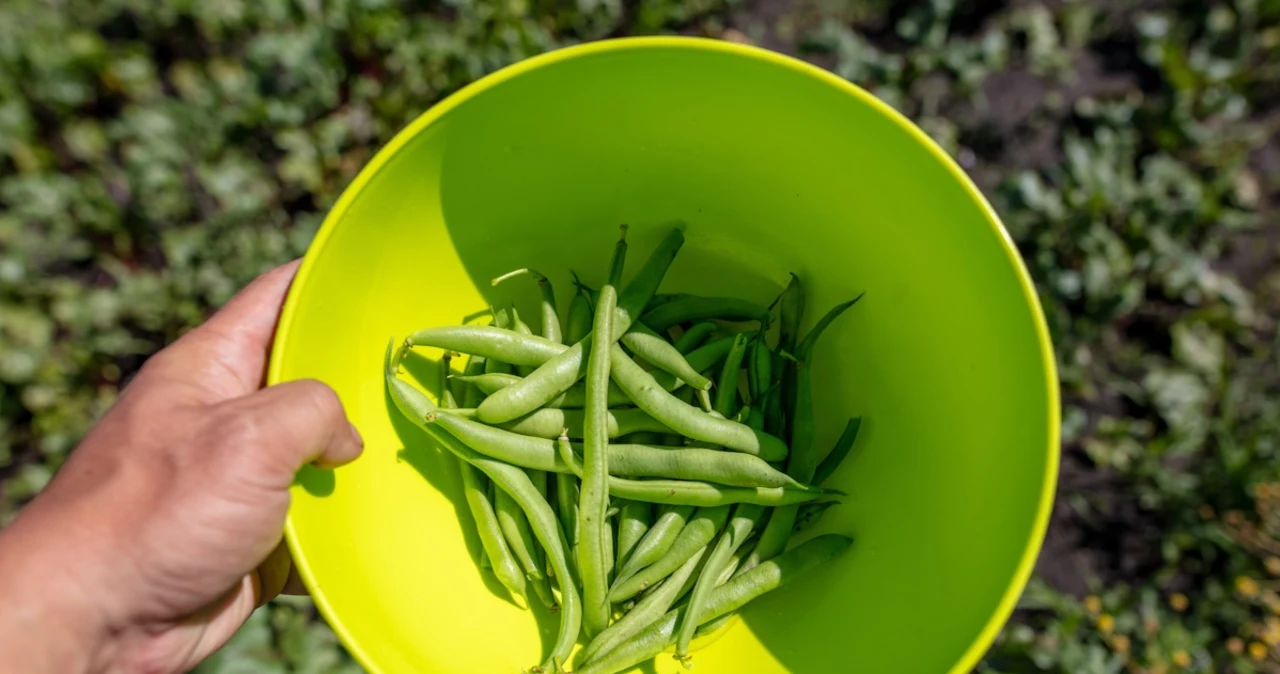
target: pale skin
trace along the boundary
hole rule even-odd
[[[333,391],[318,381],[296,381],[264,388],[266,363],[279,312],[297,265],[292,263],[262,275],[208,321],[151,358],[70,457],[49,485],[0,535],[0,661],[7,670],[31,674],[186,672],[225,643],[256,607],[283,592],[303,592],[281,536],[295,472],[308,463],[329,469],[358,458],[364,444]]]

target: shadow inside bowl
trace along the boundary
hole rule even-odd
[[[408,464],[434,489],[449,498],[462,529],[466,547],[474,564],[473,568],[490,592],[514,604],[510,594],[491,571],[482,569],[479,565],[480,544],[474,519],[466,502],[457,468],[458,459],[402,415],[388,392],[384,392],[384,401],[395,432],[404,446],[395,453],[396,460]],[[559,618],[531,596],[528,602],[536,622],[544,653],[552,649],[559,626]],[[405,369],[420,382],[438,381],[438,364],[424,357],[407,358]],[[439,391],[427,390],[434,395]]]

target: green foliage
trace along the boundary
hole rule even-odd
[[[713,0],[258,0],[8,0],[0,4],[0,524],[36,493],[145,357],[199,321],[253,276],[304,251],[326,210],[376,149],[432,103],[478,77],[534,53],[607,36],[670,31],[753,40],[806,57],[860,84],[913,118],[970,172],[998,208],[1037,282],[1057,347],[1064,397],[1064,485],[1052,532],[1075,552],[1045,560],[1014,621],[980,668],[980,672],[1280,672],[1280,596],[1280,518],[1280,334],[1280,226],[1272,216],[1280,193],[1280,3],[1275,0],[1025,2],[814,0],[778,3]],[[357,672],[307,602],[288,600],[259,611],[232,643],[199,672]]]

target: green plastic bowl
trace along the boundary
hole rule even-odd
[[[313,377],[333,385],[368,444],[361,460],[334,472],[306,469],[299,476],[286,532],[294,557],[323,614],[356,658],[373,673],[516,673],[542,660],[554,639],[556,616],[515,608],[491,574],[477,567],[478,546],[454,461],[391,409],[379,374],[389,336],[456,322],[480,309],[514,300],[534,320],[534,285],[517,279],[492,289],[493,276],[528,264],[550,275],[566,306],[571,268],[594,282],[602,278],[619,223],[629,223],[632,273],[673,221],[687,224],[687,240],[663,288],[772,301],[794,270],[808,286],[808,325],[833,304],[866,290],[866,297],[831,328],[817,350],[814,377],[819,446],[825,452],[852,414],[866,417],[857,448],[831,482],[850,496],[812,531],[850,533],[856,542],[845,556],[746,608],[738,622],[695,652],[698,673],[968,672],[998,632],[1028,579],[1048,521],[1057,468],[1059,405],[1051,345],[1032,284],[997,216],[960,169],[916,127],[864,91],[822,70],[770,52],[722,42],[680,38],[647,38],[593,43],[530,59],[477,82],[428,111],[395,138],[352,183],[323,224],[290,294],[274,346],[270,382]],[[634,671],[679,672],[671,657]]]

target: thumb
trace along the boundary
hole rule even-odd
[[[298,260],[276,268],[257,278],[207,321],[152,357],[144,370],[145,376],[198,384],[205,394],[200,402],[213,402],[249,393],[261,387],[276,325],[284,301],[298,267]]]
[[[299,380],[280,384],[219,404],[219,413],[214,418],[225,419],[239,426],[242,434],[233,434],[241,445],[233,450],[243,454],[241,466],[249,479],[266,482],[269,488],[287,489],[300,468],[309,463],[322,467],[336,467],[356,459],[362,452],[363,440],[353,425],[348,421],[338,396],[330,387],[316,380]]]

